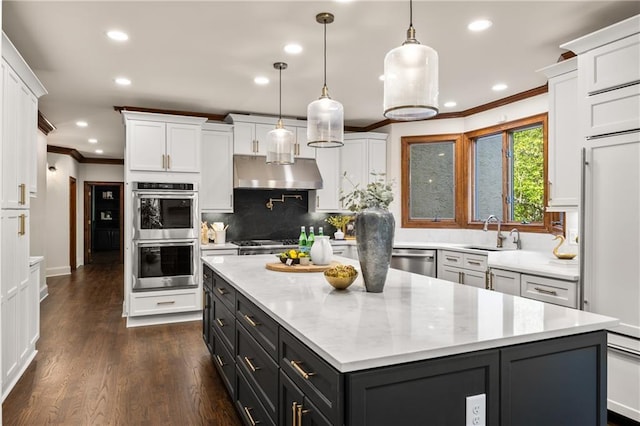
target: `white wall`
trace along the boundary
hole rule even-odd
[[[37,191],[36,196],[30,199],[30,256],[43,256],[45,259],[41,266],[43,270],[46,268],[47,250],[46,238],[42,237],[46,235],[47,197],[47,141],[46,137],[42,132],[38,131],[37,136],[36,156],[37,160]],[[46,278],[44,273],[41,273],[40,291],[43,298],[47,293]]]
[[[80,178],[78,182],[78,218],[84,218],[84,186],[85,182],[124,182],[124,165],[118,165],[88,164],[84,163],[79,165],[79,172]],[[84,225],[83,220],[77,220],[78,226],[77,234],[78,238],[77,247],[77,266],[84,265]]]
[[[543,94],[464,118],[430,120],[417,122],[395,123],[376,130],[389,134],[387,149],[387,178],[395,180],[394,201],[390,208],[396,220],[396,241],[413,242],[441,242],[464,243],[491,245],[495,244],[496,236],[496,231],[485,232],[477,230],[455,229],[431,229],[401,228],[401,196],[400,192],[401,178],[401,136],[448,134],[457,134],[496,125],[504,122],[516,120],[548,111],[548,105],[547,94]],[[551,250],[555,245],[551,235],[546,233],[528,233],[521,233],[522,249],[544,251]],[[509,239],[505,244],[511,244]],[[506,228],[507,233],[511,230]]]
[[[45,251],[47,255],[45,259],[46,271],[46,276],[66,275],[70,273],[69,248],[69,224],[70,220],[69,213],[69,177],[74,177],[78,182],[78,163],[70,156],[61,154],[47,153],[47,162],[49,166],[55,166],[57,170],[53,172],[47,171],[46,196],[46,210],[45,229],[40,237],[45,239],[46,243]]]

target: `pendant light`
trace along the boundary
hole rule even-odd
[[[415,36],[415,30],[412,24],[412,1],[410,0],[410,23],[407,33],[407,39],[402,45],[393,49],[387,53],[384,63],[384,116],[389,119],[401,121],[412,121],[426,119],[435,116],[438,112],[438,53],[430,47],[419,43]]]
[[[321,97],[308,105],[307,114],[307,145],[316,148],[332,148],[344,146],[344,114],[343,107],[341,103],[330,98],[326,82],[326,25],[334,21],[334,16],[330,13],[324,13],[316,14],[316,21],[324,25],[324,82]]]
[[[280,165],[294,164],[294,134],[289,130],[284,128],[282,120],[282,113],[281,109],[282,101],[282,70],[286,69],[288,65],[283,62],[276,62],[272,66],[279,71],[279,118],[275,128],[267,133],[267,150],[266,163]]]

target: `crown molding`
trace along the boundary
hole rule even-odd
[[[76,149],[51,145],[47,145],[47,152],[66,155],[70,156],[78,162],[84,164],[95,164],[118,165],[124,165],[124,159],[95,158],[84,157],[80,152],[79,153]]]

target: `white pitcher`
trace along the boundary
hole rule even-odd
[[[329,241],[329,236],[316,236],[315,241],[310,251],[311,261],[316,265],[326,265],[330,264],[333,255],[333,251],[331,245]]]

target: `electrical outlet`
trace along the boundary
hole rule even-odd
[[[577,229],[570,229],[568,232],[568,244],[571,245],[578,245],[578,233]]]
[[[486,394],[479,394],[475,395],[466,397],[466,426],[486,426]]]

